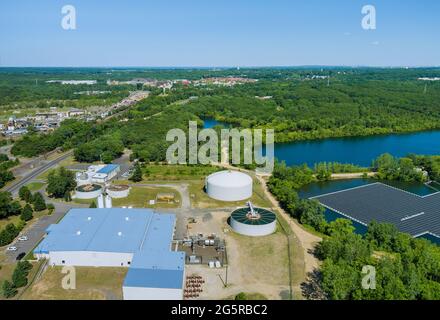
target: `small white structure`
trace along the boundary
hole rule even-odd
[[[105,207],[108,208],[112,208],[112,198],[108,195],[106,195],[105,200]]]
[[[92,199],[96,198],[103,193],[103,189],[100,185],[94,184],[85,184],[78,186],[75,190],[75,197],[78,199]]]
[[[124,198],[128,196],[130,191],[130,187],[127,185],[112,185],[106,188],[106,190],[107,194],[113,198]]]
[[[206,178],[205,184],[205,188],[208,196],[214,199],[222,201],[240,201],[248,199],[252,196],[253,180],[249,175],[236,171],[223,171],[212,174]]]
[[[98,205],[97,207],[101,209],[102,208],[104,208],[104,198],[102,194],[100,194],[97,199],[98,201]]]

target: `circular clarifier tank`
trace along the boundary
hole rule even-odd
[[[269,235],[275,232],[276,228],[276,217],[275,213],[265,209],[259,208],[255,208],[251,205],[244,208],[240,208],[232,212],[230,219],[230,224],[233,230],[238,233],[243,235],[250,236],[264,236]]]
[[[96,184],[87,184],[79,186],[75,190],[75,195],[77,199],[92,199],[96,198],[103,192],[103,188],[100,185]]]

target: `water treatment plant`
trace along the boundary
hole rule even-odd
[[[276,228],[276,215],[272,212],[268,210],[260,208],[255,208],[250,201],[248,202],[246,207],[238,209],[232,212],[230,219],[230,224],[233,230],[238,233],[247,236],[264,236],[269,235],[275,232]]]

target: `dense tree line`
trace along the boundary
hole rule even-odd
[[[413,299],[436,300],[440,299],[440,247],[423,239],[414,239],[410,235],[401,233],[392,225],[373,222],[368,226],[368,232],[363,236],[354,233],[354,227],[336,228],[319,244],[318,253],[324,261],[321,268],[322,288],[328,298],[336,300],[392,300]],[[375,268],[375,290],[367,289],[362,287],[362,281],[366,274],[362,272],[364,266],[371,266]],[[343,219],[339,220],[344,220],[344,224],[351,226],[351,221]]]
[[[438,110],[439,91],[434,88],[425,93],[422,81],[409,81],[405,82],[388,80],[374,81],[362,80],[351,82],[340,79],[329,86],[323,81],[261,82],[257,84],[235,87],[231,89],[217,89],[215,94],[192,101],[187,108],[202,117],[213,117],[219,120],[231,123],[242,128],[273,128],[276,133],[276,141],[282,142],[333,137],[360,136],[433,129],[440,128],[440,114]],[[255,97],[269,96],[273,98],[263,100]],[[438,89],[439,84],[430,84]]]
[[[373,170],[377,172],[376,178],[384,180],[391,180],[409,182],[417,181],[422,182],[428,180],[428,175],[424,171],[422,167],[417,167],[416,163],[410,157],[396,158],[389,154],[383,154],[373,161]]]

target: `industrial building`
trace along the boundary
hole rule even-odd
[[[216,200],[225,201],[240,201],[248,199],[252,196],[253,181],[251,177],[247,174],[236,171],[220,171],[212,174],[206,178],[205,185],[205,189],[209,197],[210,197]]]
[[[116,176],[120,170],[120,166],[115,164],[109,164],[98,170],[92,177],[92,181],[98,183],[104,183],[110,180]]]
[[[363,186],[318,196],[311,198],[317,200],[328,209],[366,226],[372,221],[384,223],[390,223],[396,226],[398,230],[416,237],[429,235],[440,238],[440,192],[425,196],[421,196],[381,183],[374,183]]]
[[[82,185],[95,183],[99,183],[103,184],[109,181],[117,175],[120,171],[120,166],[116,164],[110,164],[106,165],[93,165],[88,167],[87,171],[83,172],[78,172],[76,175],[76,180],[78,185]]]
[[[232,212],[230,219],[230,224],[232,229],[236,232],[243,235],[250,236],[264,236],[269,235],[275,232],[276,228],[276,215],[272,212],[265,209],[253,207],[252,203],[248,201],[248,207],[238,209]]]
[[[47,234],[40,244],[34,249],[34,254],[38,259],[47,258],[51,266],[123,267],[129,267],[122,289],[125,300],[139,300],[182,299],[185,274],[184,266],[185,260],[185,253],[172,250],[171,245],[174,235],[176,217],[172,214],[158,214],[149,209],[131,209],[108,208],[104,209],[71,209],[58,224],[51,225],[47,230]]]

